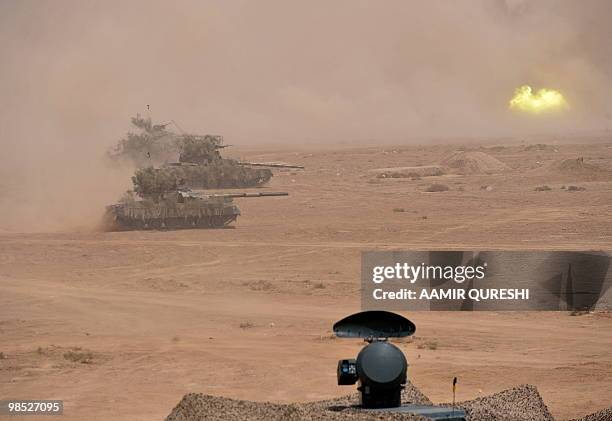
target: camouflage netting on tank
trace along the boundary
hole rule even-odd
[[[274,174],[267,168],[252,168],[233,159],[223,158],[219,151],[229,145],[224,145],[222,136],[206,134],[207,135],[177,134],[167,129],[168,124],[153,124],[150,118],[132,117],[132,124],[140,131],[130,132],[108,154],[115,161],[130,161],[139,169],[133,178],[136,192],[142,197],[150,197],[156,200],[163,196],[163,192],[182,186],[200,189],[227,188],[245,188],[259,186],[269,181]]]
[[[199,202],[191,204],[175,204],[169,203],[163,206],[147,206],[142,204],[142,202],[138,202],[132,205],[119,207],[114,211],[125,218],[143,220],[163,220],[175,218],[185,218],[192,217],[197,218],[211,216],[216,216],[224,214],[224,207],[222,204],[218,205],[211,203],[204,205]]]
[[[144,118],[139,115],[131,119],[132,125],[138,130],[135,132],[128,132],[126,136],[118,141],[117,145],[106,153],[112,161],[125,161],[133,163],[138,168],[151,165],[158,165],[164,162],[175,160],[178,153],[179,146],[177,143],[176,135],[166,129],[166,125],[160,124],[153,124],[150,118]]]
[[[139,130],[135,132],[128,132],[125,138],[120,139],[116,146],[107,153],[112,160],[127,160],[132,162],[138,167],[142,167],[154,165],[160,165],[166,162],[176,161],[177,156],[180,162],[200,164],[209,163],[222,159],[219,150],[224,148],[222,136],[208,135],[179,134],[167,129],[168,124],[153,124],[150,118],[143,118],[138,115],[131,119],[132,125]]]
[[[272,173],[269,169],[254,169],[241,166],[230,160],[222,160],[212,164],[181,166],[167,166],[160,168],[148,167],[137,170],[132,178],[135,193],[144,198],[150,198],[155,201],[159,201],[166,193],[175,191],[180,187],[187,187],[196,189],[241,188],[260,186],[270,180]]]
[[[292,404],[288,405],[238,400],[193,393],[186,395],[172,411],[165,421],[231,420],[375,420],[388,420],[423,421],[428,419],[419,416],[397,413],[365,412],[355,407],[358,403],[359,399],[357,394],[334,399],[303,404]],[[468,410],[469,421],[554,421],[553,417],[549,412],[536,388],[529,385],[523,385],[488,396],[460,403],[456,406]],[[403,403],[431,404],[428,398],[409,382],[402,396]],[[608,418],[593,418],[594,421],[603,420]]]
[[[235,160],[223,159],[212,163],[203,165],[191,166],[172,166],[164,167],[163,170],[167,172],[177,179],[180,185],[192,188],[201,189],[230,188],[242,188],[259,186],[269,181],[272,176],[272,172],[268,169],[264,168],[251,168],[239,165]]]
[[[206,164],[214,162],[222,159],[218,150],[225,146],[222,145],[223,140],[221,136],[207,135],[202,136],[184,135],[179,138],[178,146],[180,151],[179,162],[184,163]]]
[[[132,178],[135,193],[144,198],[149,198],[156,202],[162,199],[166,193],[176,191],[178,185],[178,181],[175,175],[167,171],[165,171],[151,167],[141,169],[137,170]]]

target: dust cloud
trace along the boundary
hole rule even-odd
[[[319,1],[301,2],[269,1],[190,1],[166,2],[136,1],[61,1],[9,0],[0,2],[0,229],[53,230],[92,225],[97,215],[129,185],[129,175],[106,167],[104,152],[128,130],[129,117],[151,106],[150,116],[159,121],[176,120],[186,131],[218,133],[240,145],[405,142],[435,138],[513,136],[533,133],[603,132],[609,128],[612,115],[612,61],[608,43],[612,36],[610,1],[398,1]],[[512,114],[506,107],[515,87],[525,84],[561,90],[572,108],[566,113],[538,118]]]

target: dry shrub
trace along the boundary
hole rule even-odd
[[[438,344],[437,341],[427,341],[423,343],[422,343],[417,346],[418,349],[422,349],[435,350],[438,348]]]
[[[85,364],[92,364],[94,356],[92,352],[88,351],[74,350],[63,353],[63,358],[72,362],[80,363]]]
[[[448,191],[449,189],[450,188],[446,185],[442,184],[437,184],[437,183],[429,186],[424,190],[427,192],[439,192]]]

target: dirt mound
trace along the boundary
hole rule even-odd
[[[430,165],[428,166],[395,167],[393,168],[384,168],[369,170],[378,178],[414,178],[443,175],[444,173],[443,169],[440,166]]]
[[[200,394],[186,394],[165,421],[227,420],[372,420],[388,420],[425,421],[426,418],[407,414],[389,413],[368,413],[355,408],[359,401],[357,394],[334,399],[303,404],[292,404],[288,405],[237,400]],[[530,385],[522,385],[493,395],[459,403],[457,407],[465,409],[468,413],[471,421],[554,421],[536,388]],[[403,403],[431,404],[430,400],[412,384],[408,384],[402,398]],[[587,418],[583,421],[602,421],[610,418]]]
[[[574,175],[596,175],[610,172],[596,165],[586,162],[583,157],[574,159],[567,159],[559,161],[552,163],[549,169],[563,174]]]
[[[504,421],[555,421],[550,413],[536,387],[529,385],[522,385],[492,395],[469,401],[462,402],[457,405],[467,411],[471,420]]]
[[[565,159],[555,161],[545,166],[534,170],[535,174],[550,176],[563,176],[569,179],[591,181],[604,180],[608,180],[612,179],[612,171],[587,161],[582,157],[577,158]]]
[[[488,174],[497,173],[510,170],[510,168],[505,164],[492,156],[480,151],[464,151],[460,152],[456,152],[442,161],[442,165],[447,168],[451,172],[462,174]]]
[[[612,407],[611,407],[604,409],[595,413],[591,414],[579,419],[575,419],[571,421],[612,421]]]
[[[523,147],[523,151],[531,152],[550,151],[557,151],[556,147],[552,145],[538,143],[536,144],[530,144]]]

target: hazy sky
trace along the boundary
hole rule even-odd
[[[289,141],[410,138],[415,136],[505,134],[524,124],[507,112],[507,102],[516,87],[525,83],[562,90],[572,105],[571,115],[562,118],[567,126],[602,129],[612,109],[612,55],[610,51],[612,7],[611,1],[382,1],[163,1],[4,1],[0,2],[0,87],[2,94],[2,142],[22,141],[36,130],[54,133],[51,141],[71,142],[75,139],[111,142],[126,129],[128,117],[151,104],[153,117],[162,120],[177,119],[187,130],[220,132],[242,143],[264,140]]]
[[[489,137],[535,132],[558,133],[606,129],[612,116],[612,24],[612,1],[517,0],[407,1],[172,1],[0,0],[0,137],[3,169],[18,167],[28,174],[19,180],[29,186],[53,179],[61,165],[60,179],[67,182],[79,168],[94,168],[93,162],[128,129],[129,117],[150,107],[153,118],[160,121],[176,120],[186,131],[222,133],[231,144],[334,142],[402,142],[433,137]],[[523,84],[561,90],[572,108],[562,115],[533,117],[508,112],[507,104],[515,88]]]

